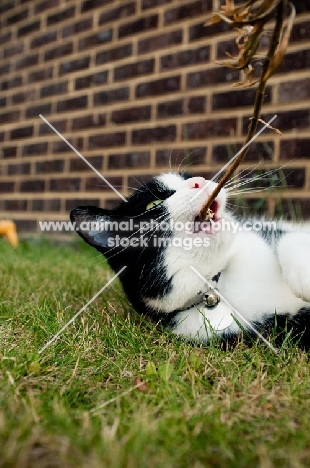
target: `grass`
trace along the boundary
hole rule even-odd
[[[307,354],[289,345],[277,356],[260,344],[249,349],[242,345],[226,353],[215,347],[191,346],[137,315],[130,307],[117,282],[113,283],[63,334],[39,356],[37,351],[114,275],[95,251],[79,243],[69,245],[53,245],[47,242],[23,243],[16,251],[0,238],[0,382],[0,467],[36,468],[77,467],[87,468],[230,467],[297,467],[310,466],[309,360]]]

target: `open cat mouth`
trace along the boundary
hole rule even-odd
[[[212,224],[212,222],[216,222],[220,220],[220,217],[218,213],[219,207],[219,203],[215,200],[211,203],[210,209],[214,214],[212,220],[204,221],[200,221],[199,215],[195,216],[194,221],[194,228],[193,232],[196,233],[202,232],[209,233],[213,233]]]

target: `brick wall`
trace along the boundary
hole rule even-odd
[[[142,181],[161,171],[188,164],[194,174],[213,175],[243,143],[256,89],[235,90],[229,86],[241,78],[238,73],[215,64],[216,60],[224,58],[225,51],[233,52],[235,34],[223,23],[204,28],[204,23],[212,11],[218,11],[220,0],[0,0],[0,143],[0,218],[9,217],[17,221],[20,231],[35,232],[38,228],[37,221],[44,219],[67,219],[69,210],[79,204],[85,203],[111,207],[118,203],[118,197],[39,117],[40,112],[125,196]],[[280,173],[286,175],[287,189],[274,191],[265,201],[261,193],[249,195],[250,201],[256,202],[271,214],[281,206],[287,212],[293,201],[305,215],[310,215],[310,137],[310,2],[295,0],[297,15],[288,52],[278,72],[269,82],[264,108],[265,120],[278,113],[275,126],[283,131],[283,138],[270,131],[265,131],[251,150],[243,169],[261,161],[258,170],[286,165]]]

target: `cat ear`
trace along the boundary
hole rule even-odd
[[[80,206],[71,211],[70,216],[71,222],[74,223],[76,232],[90,245],[100,250],[106,249],[110,248],[109,243],[114,234],[109,228],[110,223],[111,225],[112,219],[111,212],[97,207],[89,206]]]

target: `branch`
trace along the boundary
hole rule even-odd
[[[256,132],[258,122],[260,119],[261,108],[264,100],[265,91],[268,80],[276,70],[281,62],[287,48],[289,38],[295,14],[295,7],[290,3],[291,11],[290,18],[285,32],[283,31],[284,27],[285,12],[287,5],[287,0],[276,0],[274,7],[276,15],[276,21],[271,41],[269,47],[268,52],[263,65],[258,87],[256,94],[253,115],[251,118],[245,144],[252,140]],[[199,216],[202,221],[212,218],[213,214],[209,208],[222,188],[245,157],[249,149],[250,145],[248,145],[233,162],[201,209]],[[270,7],[270,1],[265,0],[262,5],[257,11],[259,25],[256,29],[260,35],[262,32],[261,17],[263,9],[268,7],[268,15],[266,14],[269,20],[271,14]],[[246,6],[256,2],[250,1],[246,5],[232,11],[240,10]],[[252,58],[257,50],[251,50],[251,56]],[[243,58],[242,53],[239,57],[239,62]],[[251,41],[252,44],[258,40],[255,36],[255,41]],[[248,67],[249,62],[246,60],[246,67]],[[249,51],[244,49],[246,54]],[[251,20],[252,25],[255,20]],[[238,62],[235,67],[239,67]],[[249,72],[247,68],[246,72]]]

